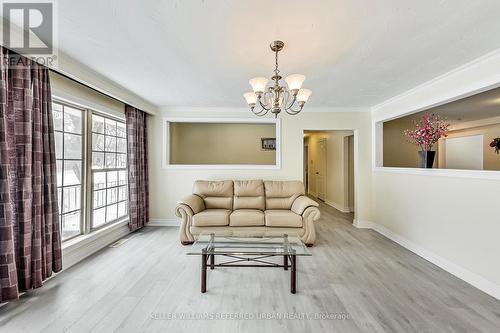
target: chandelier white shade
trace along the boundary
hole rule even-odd
[[[255,105],[257,101],[257,95],[253,92],[248,92],[243,95],[247,103],[247,104],[251,105]]]
[[[253,92],[248,92],[243,95],[252,112],[256,115],[260,116],[264,116],[270,111],[276,116],[282,111],[292,115],[296,115],[301,111],[311,95],[312,91],[308,89],[302,89],[302,85],[306,78],[303,74],[294,74],[290,75],[285,78],[286,85],[279,85],[282,78],[279,74],[278,63],[278,52],[282,50],[284,46],[283,41],[274,41],[270,46],[271,50],[275,53],[275,65],[274,74],[271,79],[273,82],[272,86],[267,87],[269,80],[264,77],[256,77],[248,81],[252,88]],[[259,104],[260,110],[254,109]]]
[[[293,91],[294,90],[298,90],[301,88],[302,84],[305,80],[306,77],[304,75],[298,74],[292,74],[294,75],[290,75],[285,78],[285,82],[287,83],[289,90]]]
[[[255,93],[262,93],[265,91],[268,81],[268,79],[264,77],[257,77],[250,80],[249,81],[250,85],[251,85],[254,92]]]
[[[312,91],[308,89],[300,89],[297,94],[297,100],[299,103],[301,102],[305,103],[308,100],[312,93]]]

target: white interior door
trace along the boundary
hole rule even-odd
[[[324,201],[326,196],[326,138],[318,140],[318,147],[316,169],[316,181],[317,197]]]

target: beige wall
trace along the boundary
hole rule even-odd
[[[484,136],[483,149],[483,164],[484,170],[500,170],[500,155],[495,153],[495,150],[489,146],[490,142],[495,138],[500,137],[500,124],[494,124],[492,125],[482,126],[457,130],[450,131],[449,138],[462,137],[467,136],[482,135]],[[445,155],[444,151],[440,151],[439,157],[440,163],[445,169],[446,166],[445,159]]]
[[[318,145],[319,139],[326,139],[326,202],[344,211],[349,211],[349,194],[348,171],[348,137],[353,135],[353,131],[323,131],[319,132],[305,132],[308,136],[309,152],[309,169],[310,193],[316,195],[316,180]]]
[[[365,219],[370,219],[371,149],[370,112],[319,112],[315,112],[310,108],[297,116],[281,115],[281,153],[282,165],[280,170],[248,169],[242,169],[184,168],[180,166],[162,168],[163,143],[162,121],[163,117],[182,117],[205,118],[209,116],[216,118],[253,118],[247,109],[222,109],[212,108],[195,111],[191,108],[164,109],[158,116],[148,118],[149,136],[150,199],[150,213],[152,219],[175,219],[174,209],[178,200],[192,191],[193,182],[197,179],[260,179],[283,180],[302,180],[303,176],[303,130],[325,130],[350,128],[359,130],[360,149],[359,154],[360,164],[357,201],[357,210],[356,214]]]
[[[246,124],[224,123],[178,123],[172,122],[170,125],[170,163],[175,164],[251,164],[274,165],[276,161],[276,150],[263,150],[261,146],[261,138],[272,138],[276,136],[276,125],[272,124]]]
[[[413,167],[415,168],[419,166],[419,159],[418,155],[419,147],[407,141],[404,131],[406,129],[413,129],[414,125],[413,121],[419,117],[413,115],[385,122],[383,125],[383,165],[386,167]],[[434,163],[434,167],[439,167],[438,159],[436,156]],[[437,143],[434,148],[437,157],[439,145]]]

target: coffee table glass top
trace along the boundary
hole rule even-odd
[[[275,236],[263,236],[259,237],[251,236],[216,236],[212,234],[201,234],[186,254],[191,255],[214,254],[245,255],[286,255],[309,256],[311,255],[304,243],[298,237],[285,235]]]

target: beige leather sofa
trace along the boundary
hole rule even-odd
[[[181,243],[185,245],[193,242],[199,234],[214,233],[218,235],[248,235],[257,236],[286,234],[299,236],[308,246],[313,246],[315,239],[315,232],[314,223],[320,216],[318,203],[305,196],[303,183],[299,181],[228,180],[222,181],[207,181],[199,180],[194,183],[193,193],[177,203],[176,215],[181,218],[180,237]]]

